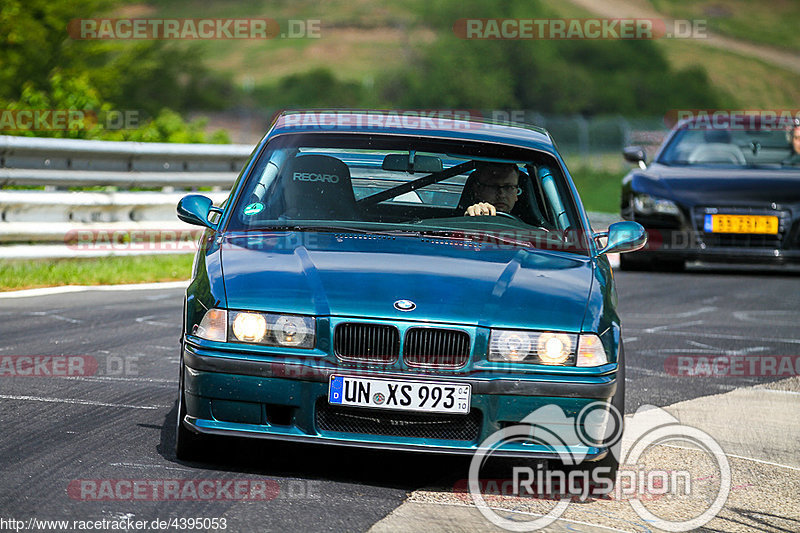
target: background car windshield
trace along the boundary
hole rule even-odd
[[[657,161],[669,165],[720,165],[744,167],[751,166],[791,166],[800,163],[800,159],[793,158],[786,131],[782,129],[729,129],[698,127],[691,126],[678,131]]]
[[[547,153],[508,146],[402,137],[348,134],[295,135],[278,136],[266,147],[234,203],[226,230],[255,230],[287,225],[299,228],[354,228],[377,231],[426,230],[512,231],[537,229],[563,240],[564,233],[580,229],[575,203],[556,159]],[[495,202],[506,214],[478,217],[465,216],[466,208],[479,201]],[[493,168],[499,176],[481,179],[476,168]]]

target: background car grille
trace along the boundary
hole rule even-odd
[[[337,326],[334,335],[334,350],[336,355],[342,359],[347,360],[386,363],[390,363],[396,360],[399,354],[399,331],[393,326],[376,324],[354,323],[345,323]]]
[[[457,368],[465,365],[469,357],[470,349],[470,338],[467,332],[459,330],[431,328],[410,328],[406,334],[403,352],[405,361],[411,366],[442,367]]]
[[[703,236],[703,241],[709,248],[723,247],[760,248],[776,249],[781,247],[781,240],[780,236],[770,235],[723,234],[716,235],[714,234],[707,234]]]
[[[324,431],[355,433],[414,438],[428,438],[467,441],[477,441],[480,433],[481,412],[473,409],[468,415],[433,413],[414,413],[384,410],[332,406],[321,398],[317,403],[315,413],[317,429]]]

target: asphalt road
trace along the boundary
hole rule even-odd
[[[77,521],[128,518],[145,521],[195,517],[226,519],[227,531],[365,531],[401,505],[411,492],[430,485],[444,486],[466,476],[468,459],[308,446],[256,443],[230,439],[213,442],[206,463],[178,462],[173,455],[182,289],[129,291],[94,291],[0,300],[0,360],[13,360],[13,356],[85,356],[82,364],[98,366],[90,375],[64,377],[42,376],[10,376],[0,368],[0,528],[5,529],[3,520],[11,518],[27,522],[30,518]],[[680,355],[740,355],[763,356],[797,355],[800,348],[800,272],[786,269],[719,268],[676,274],[617,273],[620,312],[628,362],[626,412],[645,404],[664,406],[783,378],[776,376],[676,377],[668,362]],[[208,501],[144,501],[123,495],[122,501],[103,501],[102,481],[124,479],[155,483],[213,480],[217,487],[229,481],[267,482],[275,497],[264,502]],[[797,409],[797,396],[787,396],[787,409]]]

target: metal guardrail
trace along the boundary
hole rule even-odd
[[[250,145],[221,145],[123,142],[0,136],[0,258],[29,258],[82,257],[131,253],[186,252],[194,250],[184,242],[197,236],[197,228],[179,221],[175,214],[175,206],[182,196],[200,187],[213,187],[212,191],[203,192],[217,204],[221,203],[253,149]],[[595,228],[606,227],[615,217],[592,214],[590,218]],[[71,187],[106,187],[113,190],[67,191]],[[145,245],[139,246],[128,239],[138,233]],[[159,187],[160,191],[130,190]],[[44,190],[30,190],[44,185]],[[177,244],[168,240],[184,241]]]
[[[202,187],[212,187],[212,192],[205,192],[217,203],[221,202],[253,149],[250,145],[221,145],[123,142],[0,136],[0,257],[31,257],[80,256],[81,250],[67,244],[77,232],[153,231],[186,232],[192,227],[177,220],[174,206],[186,192]],[[77,187],[106,187],[106,190],[84,191],[67,191]],[[154,187],[160,191],[134,190]],[[30,190],[43,185],[44,190]]]

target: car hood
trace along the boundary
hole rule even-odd
[[[740,169],[732,168],[670,167],[654,163],[646,172],[634,179],[634,189],[667,196],[681,203],[693,205],[704,204],[718,205],[723,203],[738,204],[769,203],[784,204],[800,203],[800,170],[745,168]]]
[[[579,332],[594,274],[589,258],[560,253],[425,237],[393,237],[358,234],[339,234],[296,232],[282,232],[241,236],[226,236],[222,248],[222,268],[228,308],[295,313],[322,316],[326,315],[384,319],[412,320],[501,327],[529,327]],[[398,311],[393,304],[400,299],[410,300],[416,304],[414,311]]]

